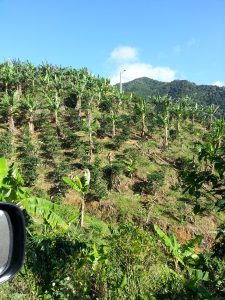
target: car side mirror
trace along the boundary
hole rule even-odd
[[[0,284],[8,280],[14,276],[21,268],[23,264],[24,259],[25,247],[25,226],[24,217],[22,212],[19,207],[13,204],[5,203],[0,203]]]

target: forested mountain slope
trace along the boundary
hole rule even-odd
[[[64,68],[46,63],[36,66],[29,62],[12,61],[0,64],[0,200],[17,203],[25,212],[27,228],[27,247],[25,264],[20,274],[7,284],[1,286],[0,299],[195,299],[225,299],[225,271],[224,262],[225,244],[224,230],[225,190],[224,178],[225,172],[225,121],[216,117],[218,109],[216,105],[196,105],[195,99],[185,97],[173,98],[169,96],[152,95],[152,101],[130,93],[120,94],[117,88],[111,85],[107,79],[94,77],[86,68],[78,70],[68,67]]]
[[[213,104],[220,105],[221,111],[225,112],[225,87],[221,87],[210,85],[197,85],[193,83],[186,80],[175,80],[168,83],[155,80],[145,77],[139,78],[123,84],[123,88],[125,92],[132,92],[146,99],[150,96],[157,94],[161,95],[166,95],[166,94],[170,96],[174,99],[188,95],[200,104],[208,105]]]

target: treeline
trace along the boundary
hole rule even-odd
[[[124,83],[124,90],[127,92],[132,92],[146,99],[154,95],[158,94],[162,96],[164,95],[168,95],[175,99],[179,99],[180,97],[187,96],[191,97],[196,103],[203,105],[210,105],[212,104],[221,106],[218,113],[223,114],[225,113],[225,107],[224,103],[225,99],[225,88],[211,85],[197,85],[193,83],[186,80],[175,80],[168,83],[155,80],[145,77],[139,78],[129,82]]]

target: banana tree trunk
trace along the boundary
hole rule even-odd
[[[90,110],[88,110],[87,117],[88,121],[89,137],[89,160],[91,163],[93,152],[93,140],[92,135],[91,120],[91,114]]]
[[[12,134],[15,132],[15,128],[13,115],[10,114],[8,118],[9,130]]]
[[[141,137],[144,137],[146,132],[145,119],[145,114],[142,114],[142,126]]]
[[[83,227],[84,225],[84,219],[85,205],[85,201],[82,197],[81,203],[80,214],[80,227]]]
[[[34,132],[34,121],[32,113],[29,118],[29,120],[28,124],[30,133],[33,134]]]
[[[112,137],[115,137],[116,133],[116,130],[115,121],[113,118],[112,123]]]

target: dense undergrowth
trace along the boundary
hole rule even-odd
[[[225,298],[224,235],[224,173],[225,169],[224,154],[225,122],[214,117],[219,108],[213,105],[202,107],[195,104],[195,99],[184,97],[175,101],[167,96],[154,96],[146,100],[131,94],[122,94],[104,78],[95,78],[85,69],[77,70],[44,64],[36,67],[28,62],[15,61],[11,63],[5,62],[0,65],[0,156],[5,157],[0,159],[0,189],[1,201],[12,201],[23,207],[27,225],[27,247],[25,264],[21,272],[12,280],[0,288],[0,299],[221,299]]]

